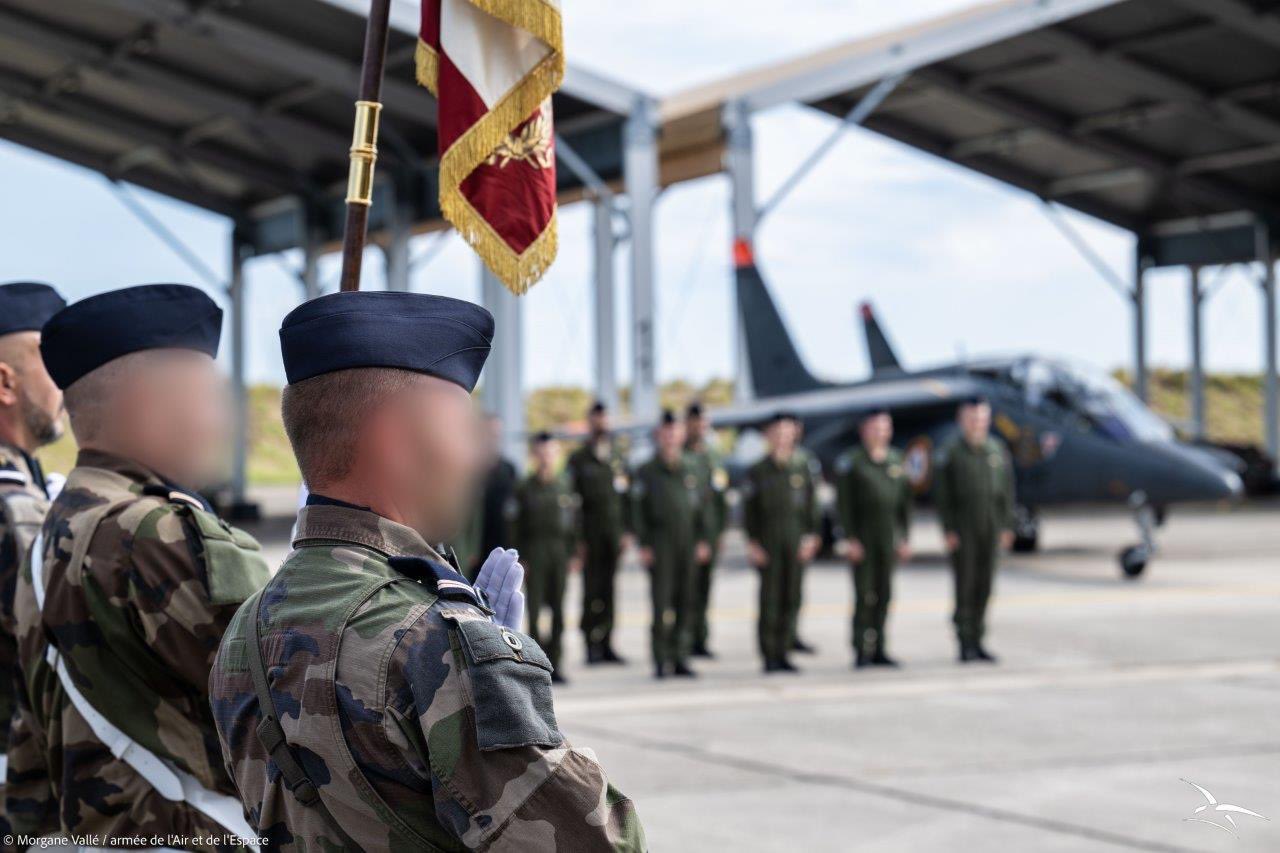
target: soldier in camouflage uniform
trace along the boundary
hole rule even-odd
[[[585,637],[589,663],[623,663],[624,659],[613,650],[612,639],[616,593],[615,580],[619,557],[623,547],[625,515],[624,503],[629,490],[628,466],[609,434],[609,415],[603,403],[596,401],[588,415],[589,435],[585,443],[569,457],[567,468],[572,486],[580,501],[581,546],[583,590],[581,627]]]
[[[692,625],[696,603],[699,562],[708,558],[711,517],[698,467],[683,451],[684,427],[670,411],[664,412],[656,433],[656,455],[637,470],[632,486],[632,525],[640,550],[641,561],[649,570],[652,608],[651,645],[656,677],[694,675],[687,662],[693,646]]]
[[[288,384],[282,402],[285,428],[312,493],[300,517],[293,551],[263,591],[240,610],[223,641],[210,684],[221,744],[249,818],[273,851],[399,850],[641,851],[645,840],[632,803],[610,786],[590,750],[575,748],[560,734],[553,709],[549,659],[533,639],[511,627],[512,604],[489,600],[445,563],[432,542],[451,538],[470,503],[465,487],[481,464],[470,394],[489,350],[494,320],[483,308],[443,297],[385,291],[332,294],[306,303],[287,316],[280,333]],[[482,583],[493,554],[478,574]]]
[[[1010,547],[1013,541],[1014,505],[1014,475],[1012,461],[1006,447],[990,435],[991,409],[986,399],[976,398],[962,404],[958,412],[958,435],[940,450],[935,466],[934,498],[944,532],[955,584],[955,624],[961,662],[996,662],[983,644],[986,612],[992,588],[999,551]]]
[[[123,848],[156,835],[181,838],[166,845],[192,849],[214,846],[195,839],[219,839],[224,850],[252,836],[221,760],[206,687],[221,634],[239,605],[267,580],[268,571],[255,540],[217,518],[198,493],[176,482],[203,484],[218,474],[227,427],[215,360],[222,312],[201,290],[179,285],[154,285],[101,294],[69,306],[43,327],[42,354],[51,375],[62,389],[80,452],[63,490],[54,500],[19,579],[15,603],[22,677],[29,703],[16,724],[26,740],[8,766],[7,813],[15,833],[97,834],[101,848]]]
[[[765,427],[768,454],[748,470],[743,487],[744,521],[750,559],[760,572],[761,580],[759,606],[758,638],[766,673],[798,671],[787,655],[795,642],[803,566],[813,558],[819,545],[820,515],[812,469],[807,459],[796,453],[796,420],[788,414],[777,414]]]
[[[557,683],[567,683],[561,664],[565,586],[571,559],[575,559],[577,532],[576,514],[577,500],[565,478],[557,469],[559,458],[559,443],[547,432],[535,436],[531,443],[535,469],[516,487],[513,503],[514,544],[526,569],[526,594],[528,609],[528,632],[547,653],[553,667],[552,680]],[[550,610],[551,623],[549,633],[541,631],[540,622],[544,610]]]
[[[709,647],[709,614],[713,576],[719,549],[719,542],[727,521],[726,491],[728,486],[728,476],[723,466],[721,456],[716,447],[710,421],[700,404],[694,403],[688,408],[685,419],[687,456],[697,471],[708,507],[709,528],[707,532],[707,548],[705,559],[698,563],[694,607],[691,622],[692,656],[710,658],[714,657]]]
[[[910,558],[908,539],[912,495],[910,483],[904,471],[902,454],[890,445],[893,433],[892,417],[888,411],[881,410],[865,415],[860,425],[861,445],[842,455],[836,465],[839,519],[846,554],[853,568],[855,599],[852,638],[856,667],[898,665],[886,653],[885,626],[891,594],[892,573],[897,561]]]
[[[15,712],[14,694],[17,684],[17,649],[13,611],[13,600],[19,567],[43,519],[50,497],[43,470],[33,454],[38,448],[57,439],[62,431],[62,395],[45,368],[39,352],[40,330],[46,321],[66,304],[53,288],[39,283],[16,282],[0,286],[0,785],[3,781],[9,736],[9,724]]]

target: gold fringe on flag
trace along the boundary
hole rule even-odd
[[[478,9],[541,40],[549,49],[546,56],[473,126],[442,154],[439,170],[439,200],[444,215],[508,289],[520,296],[539,280],[555,259],[558,247],[557,217],[554,213],[544,232],[518,255],[469,202],[460,189],[462,182],[494,153],[513,130],[549,99],[562,83],[565,65],[560,9],[544,0],[467,0]],[[438,97],[438,57],[432,47],[419,40],[415,57],[418,82]]]

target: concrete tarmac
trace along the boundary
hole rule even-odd
[[[806,577],[802,633],[820,652],[795,658],[801,675],[762,675],[755,642],[756,577],[745,565],[741,539],[731,534],[714,590],[713,661],[698,661],[699,679],[653,681],[647,651],[649,614],[646,577],[633,565],[621,577],[618,646],[629,666],[585,667],[580,635],[571,630],[565,657],[570,686],[556,689],[560,726],[575,743],[595,749],[615,784],[635,800],[653,851],[873,851],[1280,850],[1280,528],[1276,506],[1225,511],[1209,508],[1174,513],[1160,537],[1162,550],[1140,582],[1121,581],[1114,554],[1136,538],[1129,516],[1108,511],[1047,516],[1039,554],[1008,556],[997,581],[987,640],[1000,664],[957,664],[950,622],[951,590],[936,523],[924,516],[913,531],[918,556],[897,573],[889,630],[890,653],[904,664],[901,670],[852,670],[849,644],[852,591],[849,570],[833,561],[815,564]],[[1270,820],[1215,809],[1188,781],[1203,787],[1218,800],[1266,815]],[[579,584],[570,585],[570,626],[577,623]],[[277,538],[268,549],[281,556],[284,544]]]

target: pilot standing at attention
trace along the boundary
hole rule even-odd
[[[709,645],[709,616],[712,584],[720,538],[727,523],[728,513],[726,495],[729,479],[723,466],[709,418],[700,404],[695,402],[688,407],[685,418],[686,440],[686,454],[697,470],[709,509],[710,528],[707,534],[707,550],[698,565],[694,609],[691,621],[692,655],[696,657],[714,658]]]
[[[758,639],[766,673],[799,671],[788,658],[795,636],[802,568],[815,555],[819,544],[820,515],[809,462],[796,453],[797,423],[790,414],[778,413],[766,425],[764,433],[768,448],[767,455],[748,470],[743,488],[744,520],[750,560],[759,570],[761,579],[758,616]]]
[[[1015,492],[1012,462],[1006,447],[990,435],[992,409],[985,398],[971,398],[960,405],[957,415],[959,434],[943,447],[936,463],[934,496],[956,585],[954,620],[961,662],[996,660],[983,646],[985,618],[999,552],[1012,546]]]
[[[854,572],[855,603],[852,638],[856,666],[898,666],[886,653],[885,626],[891,594],[891,577],[896,563],[911,556],[908,541],[912,494],[901,453],[890,445],[893,433],[892,416],[886,409],[868,413],[860,423],[860,446],[845,453],[836,463],[839,521],[843,531],[846,553]]]
[[[646,843],[632,803],[611,786],[591,750],[573,747],[558,730],[552,697],[551,664],[534,639],[516,630],[525,603],[510,585],[488,598],[445,562],[434,544],[454,537],[473,501],[469,487],[482,462],[471,392],[489,354],[494,318],[480,306],[439,296],[388,292],[343,292],[309,300],[285,317],[280,333],[287,384],[281,401],[284,426],[311,494],[300,515],[291,553],[263,591],[241,606],[221,645],[209,684],[222,750],[251,822],[271,851],[641,851]],[[520,580],[513,550],[494,549],[479,570],[478,585],[505,559],[503,574]]]

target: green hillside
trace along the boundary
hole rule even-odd
[[[1216,374],[1206,377],[1209,438],[1238,444],[1262,442],[1262,383],[1260,375]],[[299,477],[279,415],[280,388],[259,384],[250,388],[250,442],[249,481],[260,486],[297,483]],[[536,430],[580,423],[593,397],[587,389],[568,386],[539,388],[530,393],[527,405],[529,429]],[[1152,406],[1163,415],[1178,424],[1190,421],[1187,372],[1158,368],[1151,373]],[[732,398],[732,382],[718,378],[701,387],[679,380],[663,385],[660,398],[665,407],[680,409],[696,398],[712,406],[728,404]],[[75,445],[69,435],[40,453],[49,471],[67,472],[74,462]],[[1126,372],[1116,371],[1117,379],[1128,381]],[[624,388],[623,406],[629,396]]]

